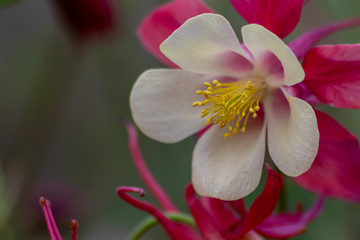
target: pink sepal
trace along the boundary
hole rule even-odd
[[[229,207],[231,206],[230,203],[236,201],[225,201],[218,199],[206,197],[202,197],[201,200],[202,205],[206,208],[211,216],[212,220],[213,218],[219,226],[222,231],[226,231],[232,227],[234,226],[234,225],[238,220],[238,218]]]
[[[358,140],[342,126],[329,116],[315,109],[320,135],[320,141],[318,153],[313,164],[309,170],[301,176],[294,178],[295,182],[306,189],[313,192],[327,196],[340,198],[348,201],[352,201],[360,203],[360,150]]]
[[[291,33],[298,23],[301,15],[302,10],[303,0],[238,0],[230,0],[230,1],[234,7],[245,20],[249,23],[255,23],[259,24],[263,26],[277,35],[281,38],[285,38],[289,33]]]
[[[160,6],[154,10],[148,15],[144,18],[137,30],[138,37],[145,48],[152,54],[162,62],[167,65],[171,67],[178,67],[166,57],[162,54],[159,48],[160,44],[188,19],[195,16],[204,13],[215,12],[212,10],[200,0],[175,0],[171,2]]]
[[[297,57],[298,59],[302,59],[307,52],[315,45],[321,40],[325,37],[338,31],[343,30],[347,28],[358,26],[360,25],[360,17],[336,22],[323,26],[313,29],[305,33],[297,38],[288,45],[293,52]]]
[[[279,239],[287,239],[293,237],[302,233],[307,230],[307,225],[316,217],[318,216],[321,211],[324,204],[324,197],[319,197],[310,209],[304,213],[301,210],[292,214],[290,213],[285,213],[273,215],[265,220],[265,221],[256,227],[256,231],[260,234],[265,237]]]
[[[244,236],[250,231],[254,229],[266,219],[270,216],[276,207],[282,186],[284,181],[282,176],[274,171],[267,165],[268,177],[263,190],[261,194],[257,197],[251,206],[245,218],[244,222],[239,223],[243,226],[236,229],[241,231],[236,231],[231,233],[231,239],[235,239],[239,237]]]
[[[240,200],[231,201],[230,204],[235,211],[239,214],[241,215],[239,216],[246,216],[247,214],[247,210],[243,199],[238,199]]]
[[[220,226],[216,224],[216,223],[208,211],[204,207],[201,202],[197,199],[194,188],[190,183],[186,188],[185,192],[185,196],[187,204],[194,219],[203,238],[203,239],[216,240],[222,240],[224,239],[222,235],[220,234],[221,232]]]
[[[150,204],[139,200],[129,195],[129,191],[130,192],[138,193],[142,198],[145,194],[144,189],[133,187],[127,187],[123,186],[118,188],[117,191],[118,196],[131,205],[139,209],[148,213],[154,217],[164,228],[172,240],[185,240],[183,239],[192,240],[201,240],[197,235],[191,228],[186,225],[179,223],[174,222],[169,219],[160,211],[156,208]]]
[[[303,67],[306,74],[305,80],[303,82],[306,87],[323,103],[342,108],[360,108],[360,44],[355,44],[353,45],[338,45],[320,46],[312,49],[306,54],[303,63]]]

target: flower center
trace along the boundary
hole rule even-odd
[[[228,123],[228,131],[223,135],[226,140],[231,134],[235,135],[238,131],[239,127],[244,134],[246,124],[250,115],[254,118],[257,118],[257,113],[260,109],[259,103],[264,95],[267,87],[266,83],[260,79],[252,78],[248,81],[242,81],[244,80],[228,83],[221,83],[217,80],[213,80],[212,83],[204,82],[204,85],[208,88],[205,90],[200,90],[196,91],[196,94],[205,96],[205,101],[197,101],[192,104],[194,106],[201,106],[210,105],[202,111],[202,118],[209,116],[205,124],[207,125],[211,123],[219,125],[219,128],[224,128]]]

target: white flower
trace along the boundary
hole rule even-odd
[[[205,123],[213,125],[201,136],[195,147],[193,155],[192,176],[193,185],[200,195],[229,200],[242,198],[254,190],[259,182],[264,160],[266,137],[270,154],[277,167],[288,176],[298,176],[309,169],[317,153],[319,140],[319,135],[315,114],[311,106],[302,100],[287,94],[284,88],[300,82],[304,79],[304,72],[295,55],[278,37],[260,25],[252,24],[242,27],[243,47],[239,42],[228,21],[220,15],[207,13],[189,19],[159,46],[162,52],[182,69],[151,69],[143,73],[137,80],[131,92],[130,103],[134,120],[140,129],[148,136],[159,141],[169,143],[177,142],[197,132],[205,127]]]

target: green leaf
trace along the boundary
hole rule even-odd
[[[0,8],[2,8],[7,7],[20,1],[21,0],[0,0]]]
[[[126,238],[128,240],[139,240],[141,236],[150,229],[158,224],[159,224],[157,220],[151,216],[149,216],[144,219],[137,225],[133,228]],[[196,227],[195,223],[193,219],[190,215],[182,213],[165,213],[165,216],[171,220],[175,221],[176,222],[180,222],[188,225],[192,227]]]

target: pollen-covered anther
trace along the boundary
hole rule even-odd
[[[212,87],[212,84],[207,82],[204,82],[204,86],[208,87]]]
[[[213,80],[212,83],[204,82],[204,86],[208,88],[205,90],[197,90],[196,95],[203,95],[206,99],[203,101],[197,101],[193,103],[193,106],[203,106],[208,105],[208,107],[202,110],[201,117],[209,116],[205,124],[207,125],[213,123],[214,125],[219,124],[219,128],[224,128],[228,123],[228,131],[224,135],[225,140],[232,134],[237,134],[239,127],[241,132],[245,132],[247,122],[250,115],[254,118],[257,118],[257,113],[260,109],[259,103],[263,96],[267,86],[261,79],[251,79],[247,81],[241,79],[237,81],[229,83],[221,83],[217,80]]]
[[[201,102],[199,101],[195,101],[197,102],[193,102],[192,106],[201,106]]]
[[[224,139],[226,139],[232,134],[228,133],[225,133],[224,135]]]

